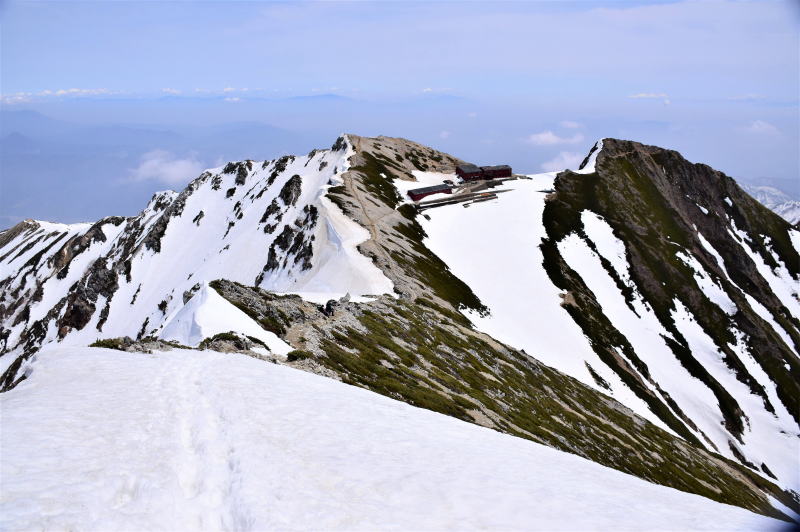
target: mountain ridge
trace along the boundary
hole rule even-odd
[[[789,293],[776,294],[783,270],[794,280],[799,275],[792,262],[797,253],[790,226],[740,191],[733,181],[704,165],[691,165],[676,152],[608,138],[594,148],[579,173],[569,171],[507,181],[508,190],[489,202],[447,206],[421,213],[402,194],[415,181],[448,179],[461,160],[404,139],[345,135],[327,149],[265,162],[239,161],[203,173],[182,192],[156,193],[140,215],[75,226],[25,222],[0,234],[0,300],[6,390],[26,377],[26,361],[43,342],[86,344],[98,337],[159,335],[172,316],[196,296],[198,283],[213,281],[212,287],[267,332],[307,354],[292,364],[414,404],[573,452],[649,480],[763,512],[771,512],[761,489],[791,503],[791,497],[770,484],[795,485],[764,453],[775,442],[774,427],[796,431],[798,328]],[[543,267],[563,308],[590,343],[574,356],[575,366],[547,358],[555,370],[535,360],[545,346],[533,338],[525,346],[482,332],[482,320],[504,313],[481,284],[463,280],[464,266],[442,247],[441,222],[490,225],[512,212],[511,199],[543,209],[541,251]],[[608,313],[595,278],[573,269],[596,259],[633,314],[664,330],[662,353],[674,360],[675,379],[653,377],[657,361],[641,359],[643,348],[614,326],[624,322]],[[488,251],[494,249],[473,224],[459,229]],[[658,284],[664,274],[680,297],[680,308]],[[684,412],[692,398],[708,396],[707,410]],[[508,223],[487,237],[504,246],[503,233],[518,234]],[[725,425],[722,432],[698,423],[708,414]],[[713,361],[711,345],[723,353],[728,370]],[[674,391],[697,380],[697,396]],[[622,257],[607,252],[615,237],[622,246]],[[688,471],[678,472],[662,461],[667,457]],[[689,336],[691,323],[700,323],[701,331]],[[715,185],[724,188],[725,197],[712,195]],[[737,308],[732,315],[723,310],[729,301]],[[706,302],[703,287],[717,295]],[[699,236],[687,236],[693,222]],[[649,451],[663,459],[644,459]]]

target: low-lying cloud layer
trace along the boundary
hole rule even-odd
[[[129,179],[133,181],[152,181],[171,186],[183,185],[193,178],[198,176],[206,167],[192,154],[187,158],[179,158],[170,152],[158,149],[143,154],[139,166],[130,172]]]
[[[577,169],[585,156],[585,154],[574,152],[560,151],[556,157],[541,164],[542,171],[553,172],[569,169],[573,170]]]
[[[560,136],[549,130],[529,135],[525,140],[528,143],[535,146],[550,146],[564,144],[576,144],[584,141],[584,135],[580,133],[576,133],[570,136]]]

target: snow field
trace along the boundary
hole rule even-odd
[[[675,254],[678,258],[693,270],[693,276],[700,290],[710,301],[718,306],[728,315],[734,315],[738,309],[736,305],[727,294],[711,277],[695,257],[686,252],[680,251]]]
[[[598,256],[581,237],[573,233],[558,243],[560,253],[569,266],[578,273],[595,296],[604,313],[615,327],[626,337],[637,355],[647,366],[652,377],[680,406],[690,419],[695,420],[701,428],[710,437],[721,451],[720,443],[727,445],[726,432],[720,427],[721,413],[716,409],[717,401],[711,390],[689,375],[666,344],[662,336],[671,336],[660,323],[650,307],[637,296],[632,303],[636,312],[629,308],[623,295],[612,278],[603,267]]]
[[[31,377],[0,398],[3,426],[2,437],[0,528],[7,530],[40,529],[103,530],[229,530],[442,530],[446,529],[571,530],[761,530],[780,529],[781,522],[669,488],[658,486],[569,454],[402,403],[322,377],[235,354],[176,350],[150,355],[101,349],[47,346],[36,356]]]
[[[562,306],[561,292],[550,280],[543,266],[544,258],[538,246],[546,235],[542,220],[546,191],[551,190],[556,173],[535,174],[527,180],[514,180],[503,183],[510,191],[499,196],[497,200],[473,204],[466,210],[460,205],[449,205],[425,211],[429,218],[419,217],[418,221],[427,234],[425,245],[445,262],[456,276],[469,285],[491,312],[490,316],[468,315],[478,329],[505,343],[520,349],[540,361],[563,372],[604,393],[610,392],[597,384],[586,367],[586,361],[612,387],[611,395],[642,416],[666,430],[671,431],[598,357],[580,328]],[[454,234],[469,236],[464,238],[453,238]],[[614,243],[616,253],[621,249]]]
[[[589,159],[584,167],[575,171],[575,173],[583,174],[587,174],[594,173],[596,169],[595,167],[597,158],[599,154],[603,148],[603,139],[599,139],[595,144],[593,148],[594,150],[589,157]]]

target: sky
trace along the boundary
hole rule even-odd
[[[776,184],[800,196],[800,39],[800,1],[571,2],[567,1],[463,2],[382,1],[318,2],[42,2],[4,2],[0,5],[0,228],[29,217],[70,222],[137,213],[154,191],[166,188],[179,189],[204,169],[240,158],[265,159],[331,145],[340,132],[407,137],[479,164],[508,163],[527,173],[575,167],[598,138],[616,136],[675,149],[691,160],[709,164],[742,181]]]

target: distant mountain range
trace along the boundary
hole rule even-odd
[[[800,220],[800,201],[794,199],[780,189],[770,186],[743,185],[744,190],[760,202],[773,211],[792,224],[797,224]]]

